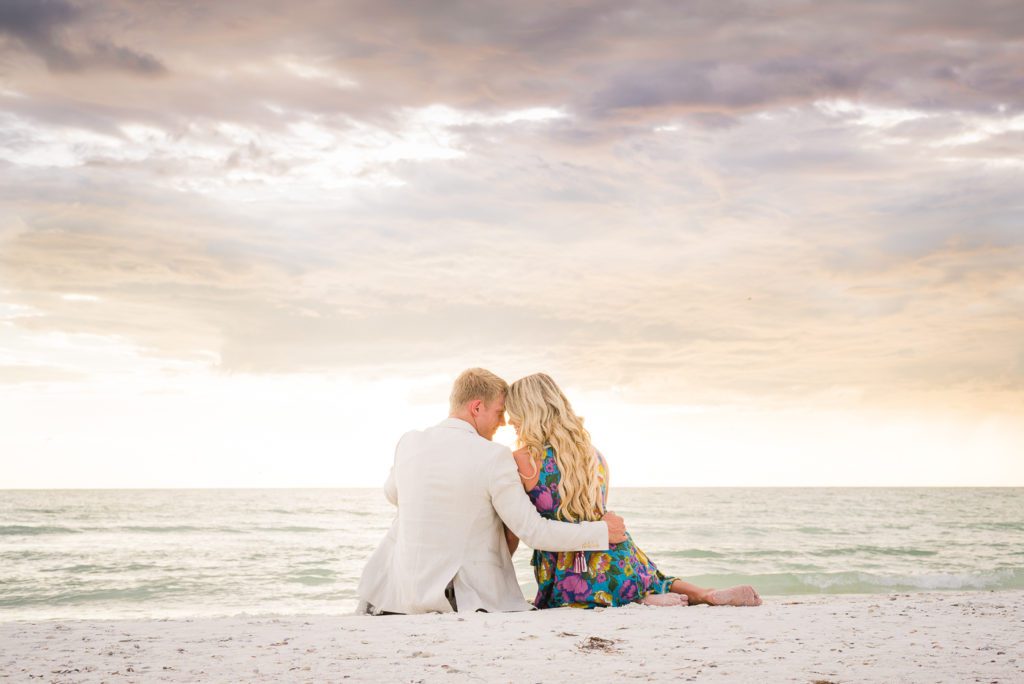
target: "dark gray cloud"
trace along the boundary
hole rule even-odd
[[[167,69],[156,57],[105,41],[94,41],[91,46],[91,50],[82,61],[85,66],[102,66],[129,71],[148,76],[160,75],[166,73]]]
[[[74,69],[77,62],[76,57],[61,44],[56,33],[80,17],[80,13],[75,6],[61,0],[8,0],[0,5],[0,32],[21,42],[26,48],[42,57],[50,68],[60,71]]]
[[[764,61],[750,63],[713,60],[668,59],[631,65],[617,75],[589,101],[587,109],[598,117],[633,112],[664,113],[673,111],[718,114],[751,112],[757,109],[816,99],[841,97],[862,90],[870,69],[866,64],[830,64],[811,55],[796,57],[774,57],[769,55]]]
[[[93,39],[83,49],[70,45],[78,31],[88,31],[87,12],[64,0],[6,0],[0,6],[0,33],[13,39],[30,52],[42,58],[50,71],[73,73],[94,69],[106,69],[121,70],[149,76],[165,74],[166,68],[156,57],[101,39]]]

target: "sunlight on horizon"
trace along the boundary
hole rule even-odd
[[[87,387],[74,383],[59,389],[27,388],[0,396],[0,423],[6,464],[0,488],[267,487],[377,487],[385,481],[397,439],[406,431],[435,425],[447,416],[445,377],[435,376],[418,381],[305,376],[186,376],[128,380]],[[565,389],[608,462],[615,486],[897,486],[1024,485],[1024,468],[1016,456],[1024,446],[1024,431],[1010,419],[997,416],[939,421],[919,416],[884,413],[857,416],[847,411],[814,409],[775,411],[749,406],[642,405],[605,393]],[[514,430],[501,427],[494,440],[514,449]],[[900,460],[909,453],[920,458]]]

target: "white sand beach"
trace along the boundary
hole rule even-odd
[[[367,617],[355,616],[234,617],[169,620],[16,621],[0,623],[0,680],[61,682],[344,681],[444,682],[683,681],[855,682],[1024,682],[1024,591],[789,597],[768,597],[761,608],[654,608],[641,606],[589,611],[564,609],[527,613]]]

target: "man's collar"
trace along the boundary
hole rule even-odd
[[[444,427],[464,430],[474,434],[478,434],[475,428],[469,423],[459,418],[449,417],[438,424],[438,427]]]

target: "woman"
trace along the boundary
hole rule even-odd
[[[608,484],[608,467],[603,456],[592,447],[589,435],[565,396],[550,377],[541,373],[522,378],[510,385],[505,404],[509,421],[516,430],[519,449],[514,454],[523,485],[537,509],[544,517],[571,522],[600,519],[605,510]],[[722,590],[704,589],[675,577],[665,576],[628,537],[605,552],[560,552],[534,551],[532,562],[539,590],[533,605],[539,608],[617,606],[639,601],[653,605],[675,606],[693,604],[757,606],[762,601],[753,587],[745,585]],[[507,532],[510,550],[514,552],[519,540]]]

